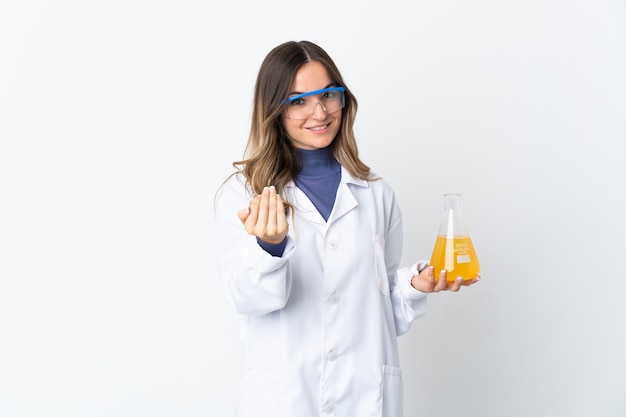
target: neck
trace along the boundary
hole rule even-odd
[[[335,171],[339,168],[339,164],[335,159],[330,146],[324,148],[313,150],[298,149],[296,150],[301,162],[301,168],[298,175],[309,176],[314,176],[323,175]]]

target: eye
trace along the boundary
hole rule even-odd
[[[335,100],[338,96],[338,92],[336,91],[327,91],[321,98],[321,99],[326,101]]]
[[[291,100],[289,101],[289,105],[292,106],[299,106],[304,104],[304,99],[302,98],[297,98],[293,100]]]

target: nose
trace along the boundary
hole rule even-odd
[[[312,118],[316,120],[322,120],[326,118],[327,112],[326,114],[326,109],[321,101],[318,100],[314,105],[313,111],[312,114]]]

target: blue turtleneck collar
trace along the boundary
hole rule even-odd
[[[335,174],[340,171],[340,165],[334,157],[331,146],[327,146],[327,147],[314,150],[296,149],[296,151],[300,158],[301,164],[301,168],[298,177],[304,176],[307,177],[320,177]]]

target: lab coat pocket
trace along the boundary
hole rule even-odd
[[[376,272],[378,287],[380,291],[383,295],[390,296],[389,282],[387,274],[385,259],[385,238],[380,235],[374,235],[374,257]]]
[[[383,366],[382,406],[382,417],[398,417],[403,415],[403,387],[402,372],[401,368],[385,365]]]
[[[280,416],[280,407],[278,403],[280,397],[278,385],[278,378],[272,373],[259,370],[248,370],[244,376],[241,389],[241,396],[239,404],[240,409],[238,415],[242,417],[249,416],[263,416],[271,417]]]

